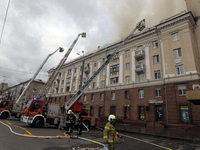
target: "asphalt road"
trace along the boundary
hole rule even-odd
[[[57,129],[55,126],[46,126],[42,128],[34,128],[27,125],[23,123],[18,120],[10,120],[0,120],[0,150],[47,150],[98,150],[103,149],[102,142],[103,144],[102,134],[102,130],[92,129],[88,132],[84,131],[80,139],[76,139],[78,138],[73,139],[68,136],[63,136],[65,131]],[[169,149],[178,150],[200,150],[200,144],[191,143],[186,141],[181,141],[173,139],[169,139],[138,134],[121,133],[124,137],[114,144],[114,145],[117,150],[161,150],[166,149],[171,150]],[[93,143],[92,141],[98,141],[100,144]],[[75,129],[73,134],[76,134],[76,129]]]

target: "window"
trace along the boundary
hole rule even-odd
[[[174,42],[179,40],[179,33],[177,32],[175,33],[173,33],[172,36],[172,41]]]
[[[61,103],[61,97],[59,97],[59,103]]]
[[[153,55],[153,64],[159,63],[159,55],[155,55],[154,57]]]
[[[130,98],[130,94],[129,91],[125,91],[125,99],[129,99]]]
[[[144,90],[142,89],[140,90],[139,91],[139,97],[140,99],[144,98]]]
[[[104,88],[105,86],[105,80],[101,81],[101,88]]]
[[[68,72],[69,75],[71,75],[71,69],[69,69]]]
[[[190,122],[189,115],[189,108],[186,104],[186,106],[182,105],[183,106],[180,106],[181,117],[181,121],[184,122]]]
[[[116,78],[111,78],[110,80],[110,84],[114,84],[118,83],[118,77],[114,77]]]
[[[104,93],[100,93],[100,100],[104,100]]]
[[[96,82],[93,82],[93,89],[97,88],[96,87]]]
[[[153,49],[159,48],[158,47],[158,41],[153,41],[152,44]]]
[[[139,77],[139,82],[144,82],[144,74],[140,74]]]
[[[70,83],[71,79],[71,77],[67,78],[67,83]]]
[[[76,74],[76,70],[77,70],[75,67],[74,71]]]
[[[126,63],[125,66],[126,64],[126,70],[130,70],[130,63]]]
[[[178,85],[178,95],[181,96],[185,96],[186,94],[186,85]]]
[[[90,106],[90,116],[94,116],[94,107],[92,106]]]
[[[125,106],[124,108],[124,112],[125,114],[124,115],[125,119],[130,119],[130,106]]]
[[[102,70],[102,75],[105,76],[105,69]]]
[[[126,83],[127,84],[131,83],[130,82],[130,76],[127,76],[125,77]]]
[[[177,48],[179,49],[174,49],[173,51],[174,55],[174,58],[177,58],[182,56],[181,48]]]
[[[87,95],[84,95],[84,101],[88,100],[87,99]]]
[[[158,71],[154,71],[155,80],[156,79],[160,79],[161,78],[160,74],[160,70],[156,70]]]
[[[155,88],[155,96],[157,97],[161,97],[161,88]]]
[[[76,81],[76,77],[74,77],[73,80],[74,83]]]
[[[94,67],[97,67],[97,62],[95,62],[94,65]]]
[[[176,75],[183,75],[184,74],[184,70],[183,65],[178,65],[180,66],[176,66]]]
[[[94,101],[94,94],[91,94],[91,100]]]
[[[145,119],[144,106],[139,106],[139,118],[140,120],[144,120]]]
[[[99,117],[102,117],[103,115],[103,107],[101,106],[99,106]]]
[[[118,72],[119,70],[119,64],[115,65],[114,65],[110,67],[110,73],[114,72]]]
[[[110,106],[110,114],[116,115],[115,114],[116,110],[116,107],[114,106]]]
[[[66,88],[66,92],[69,92],[70,87],[68,85]]]
[[[112,92],[111,95],[112,100],[115,100],[115,92]]]
[[[128,49],[125,53],[125,57],[130,57],[130,51]]]

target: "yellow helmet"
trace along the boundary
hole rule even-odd
[[[116,119],[116,116],[111,114],[110,116],[109,114],[108,121],[112,121]]]
[[[68,114],[72,114],[72,110],[70,108],[68,111]]]

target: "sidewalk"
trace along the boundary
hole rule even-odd
[[[116,126],[117,131],[122,131],[134,133],[146,134],[147,135],[157,136],[171,138],[183,140],[186,140],[200,143],[200,126],[188,127],[170,127],[166,128],[162,127],[146,127],[143,125],[137,125],[129,123],[117,123]],[[100,127],[103,128],[107,122],[104,121],[100,123]]]

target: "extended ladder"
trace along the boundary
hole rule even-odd
[[[52,74],[50,76],[45,84],[42,88],[37,96],[38,97],[44,97],[45,95],[49,90],[49,89],[53,83],[59,72],[59,71],[65,62],[72,50],[74,46],[78,40],[78,39],[80,36],[80,34],[83,38],[86,37],[86,33],[83,32],[83,33],[78,34],[77,38],[74,40],[71,46],[66,53],[57,66],[54,70]]]
[[[114,58],[118,52],[123,46],[125,43],[133,34],[137,29],[140,31],[142,31],[145,27],[145,20],[143,20],[141,21],[137,24],[135,28],[121,43],[111,55],[108,55],[107,59],[97,71],[91,76],[89,80],[87,80],[85,84],[81,87],[77,93],[72,96],[70,100],[66,103],[65,108],[67,110],[79,99],[83,92],[83,91],[87,89],[89,85],[93,82],[98,75],[109,63]]]

